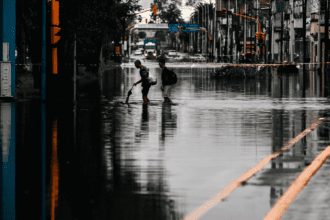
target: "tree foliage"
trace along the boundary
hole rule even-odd
[[[59,48],[58,55],[59,59],[67,59],[73,55],[73,41],[75,35],[77,40],[77,58],[87,60],[94,63],[98,60],[101,47],[104,41],[115,41],[117,44],[123,36],[127,27],[137,18],[141,19],[141,17],[134,14],[135,11],[139,11],[142,7],[138,4],[138,0],[128,0],[125,2],[119,2],[115,0],[59,0],[60,28],[59,34],[61,38],[55,46]],[[27,1],[21,0],[16,0],[17,49],[18,53],[17,61],[24,63],[27,56],[31,56],[32,63],[41,63],[42,23],[42,8],[39,0],[31,0]],[[51,8],[51,2],[47,2],[48,15],[50,18]],[[48,23],[47,31],[50,31]],[[26,48],[30,48],[27,54]],[[51,39],[47,39],[48,44]]]
[[[105,42],[106,39],[118,43],[125,33],[126,29],[137,17],[133,12],[136,11],[141,10],[141,6],[137,4],[139,0],[130,0],[118,3],[114,0],[63,0],[60,4],[60,23],[61,29],[60,33],[61,37],[59,44],[74,40],[74,34],[77,40],[77,47],[80,53],[77,52],[78,58],[80,57],[86,62],[93,57],[93,63],[97,62],[101,47]]]
[[[157,15],[155,15],[154,16],[153,11],[150,15],[153,20],[157,20],[158,18],[160,19],[162,23],[184,23],[184,21],[182,17],[181,11],[178,7],[178,5],[181,5],[181,1],[176,0],[172,0],[168,5],[168,1],[170,0],[165,0],[160,2],[156,4],[158,9],[157,11]],[[152,8],[154,4],[152,2],[150,6]]]

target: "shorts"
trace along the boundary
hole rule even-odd
[[[164,97],[169,98],[171,94],[171,85],[166,85],[164,86],[163,87],[163,97],[166,98]]]

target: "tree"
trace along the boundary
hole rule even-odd
[[[168,5],[166,5],[168,0],[164,0],[164,1],[157,3],[157,9],[158,7],[157,14],[158,15],[153,15],[153,11],[150,15],[153,20],[157,20],[158,17],[160,19],[162,23],[183,23],[182,14],[181,16],[181,11],[177,6],[177,5],[181,5],[181,2],[177,0],[172,0],[172,3]],[[151,4],[150,7],[153,8],[151,7],[155,4]]]
[[[187,0],[186,2],[186,6],[193,6],[196,2],[196,0]]]
[[[67,47],[73,42],[75,34],[77,38],[77,59],[82,63],[98,63],[102,45],[104,45],[106,41],[114,41],[118,43],[125,33],[125,30],[132,21],[138,16],[133,13],[136,11],[141,10],[141,6],[137,4],[138,0],[129,0],[123,3],[119,3],[115,0],[79,0],[68,0],[60,2],[60,20],[61,30],[60,32],[61,38],[58,44],[62,47]],[[63,48],[62,53],[67,50]],[[65,55],[61,57],[65,59]]]

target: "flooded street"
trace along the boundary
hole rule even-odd
[[[306,87],[302,82],[302,74],[284,74],[280,77],[274,72],[274,77],[260,80],[217,80],[210,77],[215,68],[173,68],[178,76],[178,82],[172,87],[171,104],[163,102],[161,90],[161,73],[158,67],[149,69],[157,77],[158,83],[150,89],[148,97],[151,103],[143,105],[141,85],[134,87],[128,105],[124,103],[128,91],[140,77],[136,68],[129,68],[101,71],[100,88],[103,100],[100,104],[86,94],[80,94],[76,114],[70,106],[46,107],[47,124],[43,125],[40,118],[41,104],[37,102],[20,103],[16,104],[16,211],[19,219],[44,213],[52,219],[182,219],[190,214],[264,158],[284,146],[286,142],[297,136],[316,120],[322,117],[327,117],[330,107],[326,98],[322,97],[322,90],[319,77],[313,72],[308,73]],[[204,220],[213,219],[263,219],[280,197],[297,177],[329,143],[329,122],[325,121],[309,133],[287,151],[270,162],[258,173],[199,218]],[[40,133],[42,126],[46,126],[46,150],[45,173],[41,172],[42,157],[40,151]],[[33,205],[29,202],[33,195],[39,195],[41,205],[43,177],[46,185],[46,207]],[[74,117],[76,117],[76,134],[74,130]],[[5,108],[1,103],[1,115]],[[77,138],[75,143],[73,138],[75,134]]]

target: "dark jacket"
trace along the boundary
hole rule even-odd
[[[167,85],[171,85],[170,80],[169,82],[170,78],[170,72],[165,66],[162,72],[162,84],[163,86]]]
[[[148,85],[149,84],[148,80],[149,74],[149,68],[146,68],[148,67],[142,65],[140,69],[140,71],[141,81],[140,79],[137,83],[143,82],[142,83],[142,87],[144,87]]]

